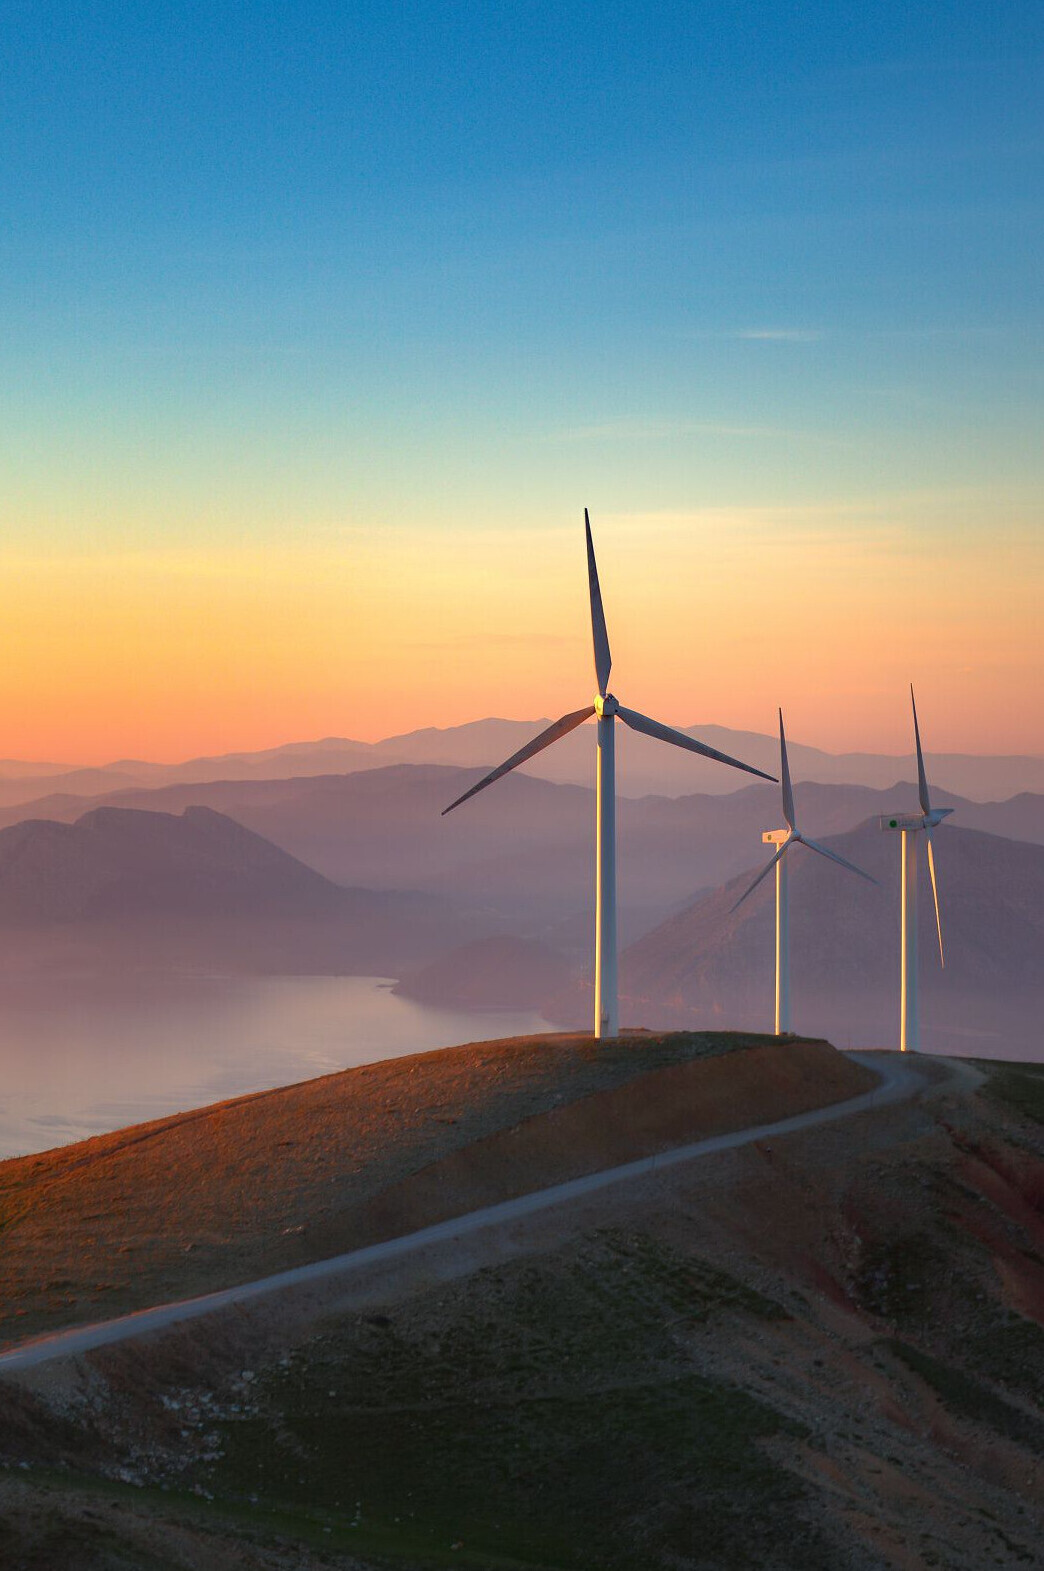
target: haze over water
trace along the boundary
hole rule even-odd
[[[108,978],[65,978],[46,984],[5,982],[0,994],[0,1040],[4,1045],[4,1071],[0,1097],[0,1159],[35,1152],[135,1123],[371,1062],[455,1044],[547,1030],[549,1024],[535,1013],[515,1010],[455,1011],[432,1008],[393,995],[386,980],[365,977],[289,976],[263,977],[155,976],[116,982]]]
[[[0,1038],[5,1072],[0,1090],[0,1160],[40,1151],[141,1122],[368,1063],[454,1045],[556,1029],[536,1012],[513,1009],[455,1010],[430,1007],[393,994],[390,981],[374,977],[149,975],[124,979],[90,976],[4,982],[0,995]],[[978,1020],[963,1034],[924,1025],[925,1052],[1044,1061],[1044,1043],[1033,1051],[1013,1047],[1010,1035]],[[838,1047],[849,1046],[842,1033],[833,1035]],[[809,1020],[811,1035],[824,1028]]]

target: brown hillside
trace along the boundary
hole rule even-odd
[[[768,1042],[739,1053],[697,1059],[647,1073],[638,1081],[600,1091],[469,1144],[382,1191],[372,1203],[336,1218],[315,1232],[314,1241],[328,1240],[330,1252],[391,1237],[543,1187],[736,1129],[769,1122],[851,1097],[874,1086],[873,1073],[846,1059],[823,1041]]]
[[[776,1043],[760,1036],[678,1033],[662,1037],[632,1036],[601,1045],[584,1036],[552,1036],[479,1044],[374,1064],[0,1163],[0,1216],[5,1221],[0,1335],[5,1341],[241,1282],[353,1247],[357,1242],[408,1226],[410,1214],[443,1215],[723,1129],[739,1127],[859,1093],[870,1077],[822,1043]],[[508,1161],[495,1137],[520,1127],[514,1156]],[[415,1196],[402,1183],[422,1171]],[[374,1198],[390,1191],[384,1218]],[[493,1140],[472,1157],[464,1149]]]
[[[1044,1071],[1027,1065],[967,1066],[917,1059],[920,1095],[662,1169],[464,1240],[452,1235],[391,1267],[339,1277],[294,1303],[280,1294],[47,1368],[44,1378],[0,1382],[0,1562],[55,1571],[126,1571],[127,1566],[297,1568],[321,1562],[344,1571],[429,1571],[446,1566],[523,1571],[966,1571],[1036,1566],[1042,1541],[1044,1349]],[[805,1055],[761,1042],[723,1056],[724,1038],[693,1059],[694,1039],[641,1040],[597,1049],[579,1039],[492,1045],[453,1066],[491,1089],[483,1116],[534,1097],[542,1068],[571,1099],[531,1120],[567,1140],[619,1104],[668,1106],[641,1091],[689,1080],[728,1084]],[[514,1139],[508,1123],[486,1135],[478,1177]],[[419,1107],[429,1086],[415,1076],[401,1087]],[[460,1150],[444,1154],[443,1170],[460,1170]]]

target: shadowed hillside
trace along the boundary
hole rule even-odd
[[[509,936],[479,939],[441,956],[427,966],[402,978],[392,991],[417,1001],[444,1007],[539,1007],[545,1000],[569,985],[573,976],[567,960],[546,945]]]
[[[937,832],[935,842],[946,957],[945,971],[940,967],[930,887],[923,853],[919,897],[920,988],[928,1046],[971,1052],[961,1038],[1000,1030],[1038,1049],[1039,1006],[1044,996],[1044,848],[960,828],[952,819]],[[794,1021],[860,1046],[890,1042],[897,1029],[900,919],[898,834],[881,832],[873,820],[850,833],[824,842],[879,880],[872,886],[797,845],[790,853],[790,919]],[[625,1015],[652,1024],[667,1019],[708,1022],[722,1018],[747,1026],[772,1020],[775,890],[771,875],[735,912],[731,908],[755,875],[752,869],[638,940],[622,956],[621,985],[627,1000]]]
[[[207,807],[190,807],[181,815],[99,806],[72,824],[31,820],[0,831],[0,923],[5,928],[4,961],[8,965],[90,962],[107,966],[200,964],[250,970],[317,970],[349,974],[354,971],[394,973],[401,965],[423,961],[475,929],[432,896],[341,888],[262,837]]]
[[[205,807],[189,807],[180,815],[99,806],[71,824],[31,820],[0,831],[0,920],[11,923],[64,922],[93,917],[144,916],[174,912],[195,917],[287,909],[299,914],[332,914],[343,907],[343,893],[315,871],[232,820]]]

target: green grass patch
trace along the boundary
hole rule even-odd
[[[281,1414],[278,1426],[259,1418],[228,1427],[228,1459],[215,1473],[214,1486],[255,1492],[259,1498],[320,1507],[347,1525],[360,1549],[444,1554],[453,1544],[538,1566],[645,1568],[692,1556],[697,1544],[723,1566],[748,1566],[758,1543],[769,1545],[779,1517],[801,1501],[801,1488],[759,1450],[756,1441],[788,1429],[781,1417],[740,1391],[691,1375],[608,1389],[481,1401],[461,1392],[454,1401],[394,1407],[348,1404],[308,1385]]]
[[[975,1065],[988,1076],[981,1090],[983,1094],[1039,1124],[1044,1125],[1044,1065],[1005,1062],[1001,1064],[980,1059]]]
[[[16,1524],[0,1518],[0,1567],[23,1566],[29,1571],[51,1571],[51,1567],[89,1567],[102,1571],[174,1571],[175,1561],[161,1555],[144,1558],[140,1544],[119,1531],[82,1519],[82,1506],[114,1505],[139,1519],[150,1519],[160,1526],[178,1525],[201,1531],[212,1545],[228,1539],[230,1552],[241,1552],[246,1542],[287,1555],[288,1540],[319,1552],[323,1559],[332,1551],[362,1553],[377,1555],[380,1565],[400,1566],[409,1554],[408,1571],[433,1571],[446,1565],[481,1568],[485,1571],[530,1571],[531,1562],[475,1553],[468,1548],[425,1551],[423,1563],[412,1556],[415,1546],[408,1534],[372,1529],[361,1534],[338,1514],[312,1508],[223,1499],[204,1500],[179,1488],[124,1484],[92,1473],[34,1467],[28,1474],[18,1473],[18,1482],[31,1491],[31,1505]],[[176,1567],[184,1568],[183,1544],[177,1553]]]
[[[1012,1405],[965,1372],[897,1339],[891,1339],[885,1344],[910,1370],[921,1378],[956,1416],[984,1425],[1003,1437],[1037,1452],[1044,1452],[1044,1421]]]
[[[923,1321],[928,1315],[935,1286],[952,1273],[953,1262],[927,1233],[918,1231],[869,1245],[865,1248],[858,1277],[859,1297],[864,1307],[874,1314],[897,1324]]]
[[[772,1321],[792,1318],[779,1303],[704,1260],[681,1254],[646,1234],[630,1234],[617,1230],[603,1230],[597,1236],[611,1252],[610,1267],[618,1284],[622,1280],[628,1283],[631,1290],[651,1294],[680,1317],[703,1323],[715,1312],[733,1311]]]
[[[988,1378],[1030,1399],[1044,1410],[1044,1330],[1036,1322],[1022,1318],[1016,1318],[1006,1324],[997,1325],[965,1341],[963,1349],[969,1362]]]
[[[761,1400],[698,1372],[677,1333],[678,1322],[743,1313],[771,1322],[784,1316],[780,1307],[708,1263],[689,1260],[648,1237],[616,1231],[587,1238],[581,1258],[518,1262],[479,1273],[467,1291],[443,1289],[389,1317],[341,1316],[285,1369],[269,1371],[252,1386],[252,1414],[223,1424],[224,1454],[204,1479],[219,1496],[285,1502],[287,1509],[319,1511],[363,1554],[402,1555],[413,1565],[474,1552],[482,1565],[505,1563],[570,1571],[650,1571],[683,1563],[828,1571],[831,1553],[804,1519],[805,1487],[767,1451],[766,1439],[804,1439],[804,1430]]]

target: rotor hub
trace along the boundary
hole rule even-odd
[[[604,695],[597,695],[594,701],[595,712],[598,718],[612,718],[617,714],[619,707],[618,701],[614,695],[608,693]]]

